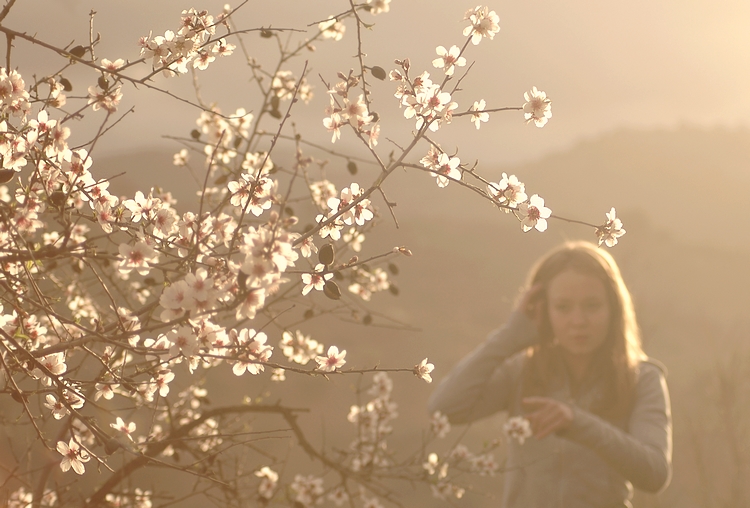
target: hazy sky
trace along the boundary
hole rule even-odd
[[[495,115],[478,133],[465,117],[438,137],[447,150],[460,145],[464,158],[504,164],[531,159],[586,138],[621,127],[670,127],[685,123],[702,126],[750,126],[750,3],[745,0],[634,0],[627,2],[577,0],[505,1],[487,5],[499,13],[501,30],[494,41],[484,40],[465,56],[476,65],[462,84],[463,92],[455,97],[463,111],[481,97],[492,107],[522,105],[524,91],[536,85],[552,99],[553,119],[543,130],[525,124],[518,112]],[[3,25],[33,33],[46,42],[62,46],[71,42],[84,43],[88,40],[88,11],[97,10],[95,28],[104,38],[97,50],[97,57],[137,59],[137,37],[176,28],[181,9],[193,6],[217,13],[225,2],[210,0],[194,4],[173,0],[129,0],[125,2],[94,0],[20,0]],[[414,69],[440,73],[430,65],[436,45],[462,44],[463,13],[474,4],[450,0],[392,0],[390,13],[363,17],[376,23],[373,31],[363,34],[368,63],[390,69],[394,58],[410,57]],[[161,134],[186,135],[193,126],[198,112],[147,90],[136,91],[125,85],[125,104],[138,103],[136,114],[127,119],[96,149],[105,154],[163,142]],[[322,142],[329,138],[321,123],[326,100],[318,72],[328,81],[335,80],[335,71],[346,71],[355,65],[356,37],[352,21],[342,42],[320,42],[317,51],[309,55],[316,98],[310,105],[297,108],[294,119]],[[268,26],[307,29],[306,24],[347,9],[347,0],[250,1],[236,17],[236,25],[245,28]],[[242,55],[238,53],[218,63],[201,81],[204,100],[218,102],[225,112],[242,106],[252,111],[257,102]],[[414,124],[403,119],[393,98],[393,83],[374,83],[375,107],[385,119],[382,135],[402,140]],[[52,73],[60,61],[17,40],[12,63],[23,72]],[[252,33],[246,39],[250,53],[271,65],[274,45]],[[190,77],[169,80],[158,76],[155,83],[189,96],[192,92]],[[91,72],[68,72],[78,94],[95,82]],[[298,59],[287,67],[299,74],[305,61]],[[135,72],[146,73],[145,65]]]

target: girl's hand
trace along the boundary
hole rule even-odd
[[[542,284],[536,284],[527,290],[518,303],[517,309],[524,313],[527,317],[536,323],[538,328],[541,323],[543,318],[543,312],[545,311],[544,298],[544,288]]]
[[[544,397],[526,397],[522,401],[524,407],[530,412],[525,415],[530,423],[533,434],[537,439],[541,439],[555,432],[569,427],[573,420],[573,409],[568,405],[555,399]]]

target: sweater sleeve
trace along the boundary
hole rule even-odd
[[[430,413],[439,411],[446,415],[451,423],[468,423],[490,415],[506,407],[513,382],[513,378],[508,371],[508,359],[516,353],[534,344],[538,336],[535,324],[522,313],[515,311],[505,326],[491,333],[483,343],[454,367],[450,374],[440,384],[431,396],[428,405]]]
[[[559,433],[560,436],[591,448],[637,488],[650,492],[656,492],[667,486],[671,477],[672,429],[670,403],[665,378],[657,367],[648,363],[641,363],[634,408],[629,421],[628,433],[596,416],[573,406],[574,418],[569,428]]]

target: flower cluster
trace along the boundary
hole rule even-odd
[[[527,419],[521,416],[515,416],[508,418],[503,427],[505,433],[509,439],[518,441],[519,444],[524,444],[525,440],[531,436],[532,434],[530,423]]]
[[[525,189],[525,184],[519,181],[516,176],[503,173],[501,180],[497,183],[492,183],[487,186],[487,193],[494,203],[499,206],[507,213],[512,211],[521,222],[522,230],[526,233],[532,229],[542,232],[547,229],[547,220],[551,215],[551,210],[544,206],[544,199],[535,194],[528,198]]]
[[[616,217],[616,212],[614,206],[610,211],[605,214],[607,219],[605,224],[596,228],[596,233],[599,245],[603,243],[608,247],[614,247],[618,242],[618,238],[625,234],[626,232],[622,227],[622,223],[620,219]]]
[[[165,76],[170,77],[187,73],[190,67],[200,70],[206,70],[211,63],[215,61],[217,56],[230,56],[236,47],[224,38],[213,40],[217,24],[221,22],[222,14],[216,19],[206,11],[199,11],[192,8],[182,11],[180,27],[177,31],[167,30],[163,36],[151,37],[151,34],[140,38],[139,43],[141,56],[150,61],[153,68],[162,70]]]
[[[419,130],[425,127],[431,131],[435,132],[443,125],[451,123],[454,110],[458,109],[458,103],[454,102],[450,93],[437,83],[433,83],[428,72],[424,72],[419,76],[410,81],[406,69],[409,65],[404,62],[400,62],[405,72],[391,71],[390,79],[399,83],[394,96],[400,101],[400,105],[404,107],[404,118],[409,119],[416,118],[415,128]]]
[[[367,393],[374,398],[362,406],[354,405],[350,408],[347,420],[357,426],[357,437],[350,445],[350,465],[353,471],[358,471],[371,467],[382,468],[388,466],[390,462],[390,453],[388,449],[386,439],[393,432],[392,421],[398,416],[396,403],[391,400],[393,384],[389,376],[384,372],[378,372],[373,377],[372,384]]]
[[[356,100],[351,95],[352,89],[357,87],[360,82],[360,78],[350,75],[339,74],[338,78],[343,79],[328,90],[330,103],[325,112],[327,116],[323,120],[323,125],[332,135],[331,139],[333,143],[341,137],[341,128],[348,126],[352,128],[358,137],[366,141],[370,150],[377,146],[380,133],[380,126],[375,115],[370,113],[364,95],[360,94]]]

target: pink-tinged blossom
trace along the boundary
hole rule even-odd
[[[69,388],[64,388],[62,392],[63,397],[69,406],[74,409],[81,409],[85,403],[85,399],[79,394],[81,393],[80,388],[78,385],[71,383]]]
[[[344,223],[337,218],[322,227],[319,231],[319,235],[323,238],[329,237],[335,241],[339,240],[341,237],[341,231],[344,227]],[[320,223],[324,222],[334,215],[336,214],[333,212],[327,217],[321,214],[316,216],[316,222]]]
[[[146,220],[150,219],[154,209],[158,206],[151,194],[147,198],[141,191],[137,191],[133,199],[129,199],[122,202],[123,206],[131,212],[131,221],[137,223],[142,219]]]
[[[170,390],[169,383],[174,380],[175,374],[167,369],[163,369],[165,370],[160,370],[155,378],[153,378],[153,382],[156,386],[159,394],[162,397],[166,397],[169,393]]]
[[[266,344],[267,338],[266,334],[262,332],[257,332],[253,329],[242,329],[239,333],[235,330],[232,330],[229,335],[238,345],[239,359],[233,366],[233,372],[237,377],[247,372],[252,375],[256,375],[265,370],[262,364],[269,360],[273,351],[273,347]]]
[[[174,283],[164,289],[159,301],[160,305],[166,309],[179,310],[177,309],[189,310],[195,307],[194,291],[186,281],[182,280]]]
[[[351,227],[348,232],[343,234],[342,239],[355,252],[360,252],[362,248],[362,244],[365,239],[365,235],[358,232],[356,228]]]
[[[175,233],[176,231],[176,224],[178,220],[178,217],[175,211],[171,208],[164,207],[157,210],[153,219],[153,235],[158,238],[166,238]]]
[[[275,491],[279,477],[278,473],[266,466],[264,466],[259,470],[254,472],[255,476],[261,479],[261,481],[258,487],[258,492],[259,496],[267,500],[272,498],[275,492]]]
[[[340,215],[339,219],[347,225],[351,225],[355,222],[360,226],[374,217],[374,215],[370,209],[370,199],[361,199],[358,203]],[[349,206],[364,194],[364,190],[360,188],[357,183],[352,183],[350,187],[342,189],[340,199],[333,197],[328,200],[328,205],[331,209],[331,213],[338,213]]]
[[[112,400],[115,394],[115,389],[119,388],[119,384],[114,384],[109,382],[107,383],[96,383],[95,387],[96,391],[94,396],[94,400],[96,401],[103,398],[107,400]]]
[[[346,27],[334,17],[330,17],[330,18],[320,23],[319,23],[318,27],[324,39],[333,39],[334,41],[338,41],[342,39],[346,30]]]
[[[290,486],[291,489],[294,494],[294,500],[305,508],[309,508],[320,503],[322,497],[325,491],[323,487],[323,479],[311,475],[305,476],[297,474]]]
[[[293,334],[288,331],[284,331],[279,345],[282,349],[283,354],[291,361],[305,366],[309,361],[314,359],[323,352],[323,345],[305,335],[299,329]]]
[[[339,351],[337,346],[330,346],[327,352],[326,356],[319,356],[315,359],[318,364],[318,369],[327,372],[332,372],[341,367],[347,362],[344,359],[346,355],[346,350]]]
[[[52,380],[47,375],[48,372],[55,376],[59,376],[65,373],[67,369],[64,359],[64,353],[60,352],[61,353],[54,353],[46,356],[39,359],[39,362],[43,365],[47,372],[42,371],[40,368],[35,368],[32,373],[36,378],[40,378],[45,386],[49,386],[52,384]]]
[[[492,40],[495,34],[500,31],[499,24],[499,16],[493,11],[489,11],[488,7],[477,6],[476,8],[468,10],[465,15],[464,19],[469,20],[471,24],[462,31],[464,36],[471,36],[472,45],[478,45],[482,38],[486,37]]]
[[[116,418],[116,423],[110,424],[110,427],[122,433],[129,439],[133,441],[132,433],[136,430],[136,424],[133,422],[125,423],[120,416]]]
[[[438,455],[435,453],[430,453],[427,458],[427,459],[422,465],[423,469],[430,475],[434,475],[438,471],[438,467],[440,463]],[[441,475],[442,478],[446,475]],[[445,463],[444,466],[448,466]]]
[[[447,436],[451,429],[451,426],[447,417],[447,416],[438,411],[432,415],[430,422],[431,429],[433,434],[439,439],[441,439]]]
[[[187,149],[181,149],[178,153],[173,154],[173,165],[180,167],[186,166],[189,160],[189,153]]]
[[[422,379],[428,383],[432,383],[432,378],[430,374],[434,369],[434,365],[432,363],[428,363],[427,358],[425,358],[418,364],[414,366],[413,372],[418,378]]]
[[[69,411],[61,401],[58,401],[54,394],[47,394],[45,398],[46,402],[44,404],[52,413],[53,417],[57,420],[59,420],[63,418],[69,414]]]
[[[499,468],[497,461],[492,453],[487,453],[473,457],[471,460],[471,470],[477,473],[481,476],[493,476]]]
[[[364,96],[360,95],[357,101],[352,101],[347,98],[343,98],[344,106],[340,113],[341,117],[343,121],[349,121],[353,126],[357,127],[361,121],[364,125],[370,122],[372,117],[368,113],[366,105],[364,101]]]
[[[66,472],[72,468],[77,474],[82,475],[85,471],[83,463],[90,461],[90,457],[86,451],[72,438],[71,438],[68,444],[62,441],[58,441],[57,446],[57,450],[63,457],[60,465],[61,471]]]
[[[157,337],[157,339],[147,338],[143,341],[143,346],[148,349],[150,354],[146,354],[146,359],[150,361],[155,360],[161,361],[163,356],[167,355],[172,345],[166,335],[162,334]],[[167,363],[165,361],[161,363]]]
[[[376,123],[367,132],[368,137],[367,137],[369,149],[373,149],[377,146],[380,133],[380,124]]]
[[[543,127],[552,116],[551,107],[551,102],[547,97],[545,92],[539,90],[534,86],[531,90],[524,93],[524,97],[526,101],[523,106],[524,116],[527,123],[534,122],[537,127]]]
[[[453,76],[456,67],[462,67],[466,65],[466,59],[460,55],[460,48],[454,45],[448,50],[442,46],[437,46],[436,51],[438,58],[434,59],[432,63],[435,68],[442,68],[447,76]]]
[[[122,259],[119,268],[120,273],[124,274],[129,273],[135,269],[139,274],[144,276],[148,274],[150,270],[149,261],[155,261],[158,256],[156,251],[144,241],[137,241],[134,245],[124,244],[120,244],[119,249],[119,254]]]
[[[389,12],[390,8],[390,4],[391,0],[367,0],[367,6],[369,6],[371,15],[376,15],[381,13],[385,13]]]
[[[327,498],[331,501],[337,506],[343,506],[349,502],[349,495],[343,487],[339,486],[328,493]]]
[[[436,166],[431,173],[434,178],[435,176],[438,187],[443,188],[449,184],[451,180],[461,180],[461,172],[457,169],[460,164],[460,159],[457,157],[449,157],[446,153],[441,153],[438,159]]]
[[[527,199],[527,195],[525,192],[525,184],[519,181],[515,175],[508,176],[506,173],[502,173],[502,179],[496,184],[492,183],[488,185],[488,193],[490,197],[498,203],[508,207],[515,208]],[[506,212],[509,212],[508,208],[504,208]]]
[[[108,72],[113,73],[117,72],[126,62],[122,59],[118,59],[113,62],[105,58],[103,58],[100,63],[100,66],[107,70]]]
[[[392,392],[393,386],[393,382],[386,372],[378,372],[373,375],[372,386],[368,389],[367,393],[373,397],[388,398]]]
[[[598,243],[600,246],[603,242],[608,247],[614,247],[618,242],[618,238],[625,234],[626,232],[622,227],[622,223],[620,219],[616,217],[616,212],[613,206],[608,214],[606,212],[607,222],[602,226],[597,227],[596,232],[598,239]]]
[[[245,318],[250,319],[254,319],[258,310],[264,306],[266,297],[266,288],[257,286],[249,289],[246,293],[241,296],[241,302],[237,309],[236,314],[237,319]]]
[[[172,330],[167,333],[167,337],[171,343],[169,353],[171,357],[176,357],[181,354],[187,357],[193,356],[198,352],[199,344],[196,336],[190,327],[186,326],[181,326],[176,330]]]
[[[315,268],[315,273],[305,273],[301,275],[302,281],[305,284],[302,290],[302,296],[307,295],[313,289],[320,291],[322,291],[325,285],[325,282],[333,277],[333,272],[326,273],[322,273],[325,269],[325,265],[319,263]]]
[[[298,246],[303,257],[308,258],[314,253],[318,253],[318,250],[314,243],[313,237],[311,236],[301,241]]]
[[[529,420],[521,416],[515,416],[508,418],[504,425],[503,429],[508,438],[511,439],[517,440],[520,445],[524,444],[525,440],[532,435],[532,432]]]
[[[475,125],[476,129],[480,129],[481,123],[489,121],[489,113],[483,111],[485,110],[486,104],[483,98],[479,102],[475,101],[471,109],[471,120]]]
[[[521,203],[518,207],[518,215],[521,220],[522,230],[527,232],[533,229],[543,232],[547,229],[547,220],[551,215],[551,209],[544,206],[544,199],[535,194],[531,196],[528,202]]]
[[[103,109],[110,113],[116,112],[123,95],[121,92],[121,87],[117,86],[106,90],[102,90],[96,86],[91,86],[88,88],[89,96],[88,104],[92,104],[92,109],[95,111]]]
[[[335,143],[337,139],[340,139],[341,135],[340,129],[344,124],[341,117],[339,113],[332,113],[330,116],[323,119],[323,123],[327,130],[332,133],[332,137],[331,142]]]

